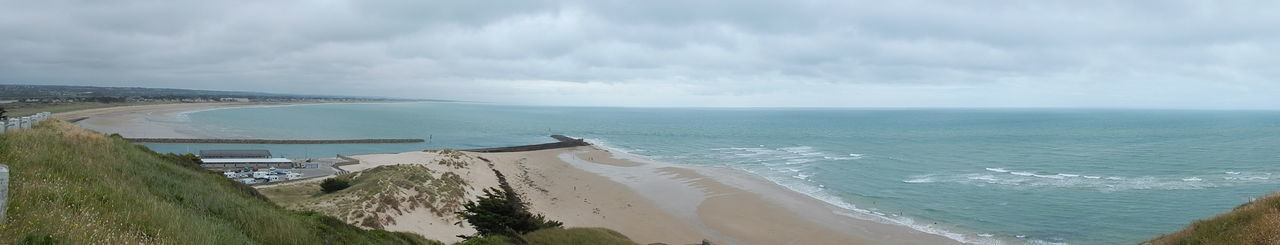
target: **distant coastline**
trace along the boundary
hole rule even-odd
[[[207,138],[126,138],[126,140],[135,143],[196,143],[219,144],[369,144],[392,143],[413,143],[426,142],[422,139],[339,139],[319,140],[297,139],[229,139]]]
[[[70,122],[79,126],[98,132],[119,134],[127,138],[187,138],[191,139],[218,138],[214,135],[209,135],[187,126],[171,123],[165,123],[179,120],[184,114],[199,111],[246,107],[271,106],[292,106],[318,104],[365,104],[396,103],[418,103],[422,101],[380,101],[358,102],[340,101],[342,102],[236,102],[226,103],[222,102],[206,103],[176,103],[137,105],[87,109],[53,114],[54,118]]]

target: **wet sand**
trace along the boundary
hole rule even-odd
[[[69,120],[87,117],[86,119],[76,122],[76,125],[95,131],[108,134],[118,134],[130,138],[208,138],[210,135],[204,135],[184,125],[181,117],[185,112],[218,108],[256,105],[249,103],[177,103],[175,104],[163,104],[102,108],[60,113],[55,113],[52,117],[62,120]]]
[[[695,168],[688,166],[648,162],[619,157],[610,152],[592,146],[523,153],[491,157],[497,159],[526,159],[523,165],[546,176],[528,183],[525,188],[535,185],[549,191],[533,191],[541,200],[532,201],[532,208],[554,217],[575,216],[581,218],[565,219],[566,225],[606,227],[617,230],[641,243],[661,242],[671,244],[687,244],[706,239],[718,244],[954,244],[959,242],[940,236],[921,232],[902,226],[876,222],[869,217],[855,218],[842,209],[792,191],[763,179],[738,170],[719,168]]]

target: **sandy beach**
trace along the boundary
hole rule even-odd
[[[643,244],[657,242],[672,244],[692,243],[705,238],[717,244],[951,244],[957,242],[940,236],[920,232],[904,227],[841,215],[845,211],[815,199],[791,191],[763,179],[732,169],[699,169],[669,164],[647,162],[617,157],[610,152],[591,146],[530,152],[481,154],[497,163],[499,171],[517,173],[514,185],[529,197],[532,209],[563,221],[569,226],[599,226],[617,230]]]
[[[640,243],[693,244],[705,239],[717,244],[957,244],[954,240],[879,221],[869,216],[862,216],[790,190],[759,177],[734,169],[691,166],[652,162],[590,146],[525,152],[499,153],[465,153],[467,157],[484,160],[470,160],[465,168],[446,168],[437,163],[443,156],[433,152],[414,152],[352,156],[361,160],[360,164],[341,167],[346,170],[356,172],[384,165],[420,164],[441,172],[457,173],[469,182],[468,195],[477,197],[483,189],[498,186],[498,179],[493,170],[503,173],[513,189],[520,193],[532,211],[563,222],[568,227],[604,227],[616,230]],[[54,115],[63,120],[85,117],[78,125],[103,133],[119,133],[128,137],[200,137],[173,123],[182,112],[246,104],[209,103],[156,105],[96,109]],[[454,236],[475,232],[465,225],[455,225],[456,217],[444,217],[419,209],[394,215],[394,223],[384,228],[388,230],[413,232],[444,241],[457,241]],[[314,180],[283,185],[315,185]]]
[[[356,172],[386,165],[421,164],[440,171],[457,173],[472,184],[468,195],[478,196],[484,188],[499,186],[493,170],[503,173],[513,189],[522,195],[532,211],[563,222],[568,227],[605,227],[621,232],[639,243],[692,244],[705,239],[717,244],[955,244],[959,242],[940,236],[921,232],[902,226],[878,222],[871,217],[862,217],[738,170],[717,168],[698,168],[630,159],[593,146],[508,153],[465,153],[475,159],[488,159],[490,166],[481,161],[470,161],[468,168],[452,169],[434,163],[448,157],[432,152],[411,152],[392,154],[354,155],[362,163],[342,168]],[[394,216],[395,223],[384,228],[389,230],[412,232],[447,241],[454,235],[472,232],[469,227],[452,225],[456,218],[442,217],[419,210]]]
[[[186,127],[180,123],[182,113],[192,111],[217,108],[255,105],[250,103],[177,103],[173,104],[163,104],[102,108],[61,113],[55,113],[52,117],[62,120],[70,120],[84,118],[74,124],[95,131],[108,134],[119,134],[126,137],[135,138],[199,138],[207,136]]]

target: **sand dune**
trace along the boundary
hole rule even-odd
[[[469,182],[468,195],[473,199],[483,188],[498,187],[498,178],[493,170],[503,173],[510,186],[522,195],[532,211],[563,222],[570,227],[603,227],[616,230],[641,243],[690,244],[706,239],[719,244],[952,244],[956,242],[943,237],[915,231],[905,227],[840,215],[838,208],[788,190],[759,178],[729,169],[701,169],[617,158],[607,151],[589,146],[575,148],[511,153],[460,153],[414,152],[354,156],[363,162],[343,168],[356,172],[383,166],[405,164],[423,165],[442,173],[457,173]],[[448,215],[442,216],[419,210],[390,216],[395,220],[384,229],[419,233],[435,239],[457,241],[451,236],[472,233],[470,227],[454,225],[459,219]],[[460,168],[439,163],[443,159],[462,159],[467,163]],[[711,178],[708,172],[724,177]],[[459,153],[465,157],[450,157]]]

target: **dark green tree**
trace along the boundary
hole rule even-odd
[[[6,114],[7,114],[7,110],[6,110],[2,107],[0,107],[0,120],[7,120],[8,118]]]
[[[464,210],[457,213],[477,230],[478,236],[503,235],[517,238],[522,234],[542,229],[562,227],[562,223],[558,221],[548,220],[541,214],[532,214],[523,205],[509,197],[508,193],[496,188],[484,189],[484,195],[476,201],[469,202],[464,205]]]
[[[320,185],[324,193],[332,193],[350,187],[350,180],[346,178],[342,177],[335,177],[333,178],[325,179]]]

